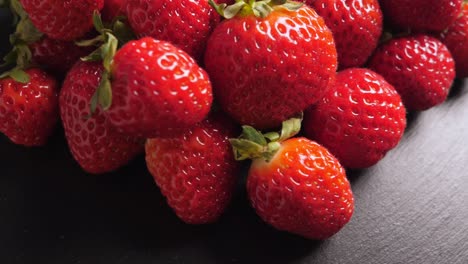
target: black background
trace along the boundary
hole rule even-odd
[[[218,223],[204,226],[189,226],[179,221],[166,204],[147,171],[142,156],[115,174],[96,176],[84,174],[70,156],[60,128],[46,147],[29,149],[14,145],[0,136],[0,263],[83,263],[87,264],[102,263],[138,264],[143,263],[444,263],[451,264],[468,262],[468,81],[457,81],[446,103],[429,111],[409,115],[409,124],[401,144],[377,165],[367,170],[348,172],[356,198],[356,210],[351,222],[339,233],[327,241],[311,241],[277,231],[261,222],[247,202],[244,188],[241,184],[231,206]],[[0,33],[4,34],[8,27],[0,11]]]

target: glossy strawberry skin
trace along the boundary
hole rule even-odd
[[[447,46],[451,53],[455,61],[456,65],[456,74],[458,78],[464,78],[468,77],[468,4],[464,3],[463,12],[451,26],[446,30],[441,33],[439,37],[443,43]]]
[[[328,151],[317,143],[304,138],[294,138],[283,142],[281,148],[269,163],[262,160],[255,160],[252,164],[248,174],[247,187],[248,195],[252,205],[263,220],[279,230],[287,231],[311,239],[327,239],[339,231],[350,220],[354,210],[354,200],[351,188],[343,168],[335,157]]]
[[[30,50],[31,48],[33,62],[40,66],[42,68],[54,73],[61,74],[65,74],[80,58],[85,56],[92,52],[93,49],[88,47],[80,47],[76,45],[71,41],[55,40],[44,36],[42,39],[30,45]]]
[[[337,157],[341,164],[348,168],[366,168],[375,164],[384,157],[387,152],[397,146],[401,139],[406,126],[406,111],[396,90],[381,76],[367,69],[351,68],[338,73],[335,84],[318,104],[311,106],[307,111],[303,123],[306,136],[311,139],[315,140],[321,144]]]
[[[369,68],[383,76],[389,83],[393,85],[400,95],[406,108],[410,110],[422,111],[443,103],[446,99],[450,88],[455,78],[455,66],[454,61],[447,47],[435,38],[424,35],[418,35],[396,39],[392,39],[378,48],[372,57],[369,62]]]
[[[50,135],[51,135],[59,117],[58,102],[58,85],[55,79],[39,69],[30,69],[25,72],[29,75],[30,81],[25,84],[17,82],[10,78],[5,78],[0,80],[0,131],[4,134],[12,141],[17,144],[31,147],[44,145]]]
[[[104,0],[70,0],[66,1],[60,0],[43,0],[39,1],[35,0],[20,0],[21,4],[31,20],[38,30],[54,39],[72,41],[82,36],[90,30],[93,26],[92,17],[95,10],[101,10],[104,4]]]
[[[380,0],[381,6],[386,20],[387,18],[391,24],[397,28],[405,30],[410,29],[414,31],[443,31],[452,24],[460,13],[463,0]]]
[[[234,158],[228,139],[236,135],[236,129],[224,116],[210,116],[210,117],[199,123],[182,135],[170,138],[156,138],[147,140],[146,147],[146,160],[147,166],[170,206],[181,220],[190,224],[202,224],[215,222],[225,210],[231,198],[239,171],[239,163]]]
[[[132,136],[148,138],[173,136],[177,133],[182,133],[205,118],[210,109],[213,98],[211,84],[206,73],[187,53],[167,42],[157,40],[147,37],[142,39],[128,43],[118,51],[113,60],[112,73],[112,83],[113,103],[109,110],[105,112],[110,121],[114,125],[122,132]]]
[[[60,95],[60,113],[65,132],[66,138],[71,152],[74,158],[85,171],[94,174],[99,174],[113,171],[125,165],[138,154],[143,152],[144,144],[143,140],[127,136],[120,133],[109,123],[101,109],[98,108],[94,114],[90,117],[90,101],[99,84],[103,70],[102,63],[98,62],[83,62],[79,61],[69,72],[64,82]]]
[[[320,99],[329,84],[336,74],[337,62],[336,51],[331,31],[327,28],[322,18],[311,8],[304,5],[297,11],[289,11],[285,9],[279,9],[271,13],[267,18],[263,19],[252,16],[237,17],[223,21],[214,31],[209,40],[205,57],[205,65],[213,84],[215,94],[224,110],[240,123],[250,125],[259,129],[267,129],[279,126],[282,122],[296,113],[303,111],[306,107]]]
[[[316,10],[319,15],[323,17],[327,25],[333,33],[334,38],[338,55],[338,60],[340,69],[362,66],[376,48],[382,32],[382,13],[378,1],[374,0],[357,1],[353,0],[306,0],[305,2]]]
[[[209,7],[208,0],[127,0],[126,11],[130,25],[139,38],[149,36],[161,40],[167,41],[184,50],[197,60],[202,60],[206,45],[206,42],[210,34],[219,21],[220,17],[213,8]]]

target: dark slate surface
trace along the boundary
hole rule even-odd
[[[189,226],[181,223],[167,206],[146,170],[142,156],[118,172],[109,175],[95,176],[85,175],[71,158],[60,128],[47,147],[28,149],[11,144],[5,137],[0,138],[0,263],[49,263],[83,263],[88,264],[101,263],[141,264],[146,263],[326,263],[417,263],[468,264],[468,81],[458,81],[452,91],[449,100],[441,106],[420,114],[411,114],[408,128],[402,143],[382,161],[371,169],[349,173],[356,199],[356,210],[351,222],[333,238],[323,242],[311,241],[276,231],[260,221],[248,204],[241,186],[230,208],[217,224],[206,226]],[[0,32],[4,31],[4,21],[0,21]]]

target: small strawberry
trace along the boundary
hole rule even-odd
[[[300,128],[300,119],[284,121],[282,134],[274,133],[268,133],[263,135],[251,127],[245,126],[243,135],[238,139],[231,140],[236,153],[236,159],[254,158],[248,174],[247,185],[248,196],[252,205],[263,220],[278,229],[290,232],[311,239],[327,239],[339,231],[350,219],[354,210],[354,200],[351,188],[346,176],[345,171],[336,158],[326,149],[315,142],[304,138],[287,138],[298,132]]]
[[[416,31],[443,31],[452,24],[460,13],[463,0],[381,0],[380,3],[386,19],[394,26],[404,30],[408,29]]]
[[[348,0],[307,0],[303,1],[314,8],[319,15],[323,17],[327,25],[333,33],[334,38],[338,54],[338,62],[341,69],[361,66],[365,63],[377,46],[379,40],[382,33],[382,13],[379,5],[378,0],[366,0],[362,1]]]
[[[234,136],[236,130],[232,123],[221,116],[210,116],[181,135],[170,138],[156,138],[147,140],[146,147],[146,162],[149,170],[153,176],[162,193],[166,198],[168,203],[174,210],[179,218],[190,224],[201,224],[215,222],[226,208],[231,198],[239,171],[239,164],[234,158],[229,142],[229,138]]]
[[[136,41],[129,42],[117,51],[110,67],[112,79],[112,96],[113,100],[109,109],[105,112],[110,122],[122,132],[132,136],[149,138],[165,136],[172,136],[176,133],[181,133],[205,118],[210,109],[213,98],[211,84],[206,73],[187,53],[165,41],[160,41],[147,37]]]
[[[219,21],[220,17],[209,5],[207,0],[127,0],[126,11],[130,25],[133,29],[137,36],[141,38],[146,36],[170,42],[185,51],[197,60],[202,59],[208,37]]]
[[[310,107],[306,113],[304,121],[305,133],[308,138],[315,140],[327,148],[336,156],[343,166],[350,168],[366,168],[375,164],[384,157],[386,153],[397,145],[402,137],[406,126],[406,112],[400,97],[394,88],[379,75],[369,70],[356,68],[344,70],[338,73],[335,84],[327,93],[323,99],[316,104]]]
[[[24,9],[29,16],[29,17],[38,30],[54,39],[71,41],[81,37],[91,29],[93,25],[92,17],[95,10],[101,10],[104,4],[104,0],[69,0],[65,1],[61,0],[43,0],[39,1],[35,0],[11,0],[14,1],[20,1]]]
[[[336,74],[337,62],[336,50],[331,31],[327,28],[323,19],[311,8],[296,2],[287,1],[282,4],[277,1],[239,1],[232,6],[217,5],[211,0],[209,1],[226,19],[216,27],[208,42],[205,58],[205,65],[213,84],[215,94],[224,110],[240,123],[251,125],[260,129],[272,128],[281,125],[282,121],[303,110],[321,98],[329,84]]]
[[[444,102],[455,77],[455,66],[454,61],[447,47],[438,40],[432,37],[423,35],[414,36],[392,39],[378,48],[372,57],[369,62],[369,68],[382,75],[397,90],[401,97],[405,106],[409,110],[415,110],[420,111],[428,109]]]
[[[60,112],[62,121],[65,131],[66,138],[72,154],[75,159],[84,170],[90,173],[97,174],[109,172],[113,171],[126,164],[138,154],[143,151],[143,141],[139,139],[127,136],[120,133],[109,123],[102,111],[98,107],[93,115],[90,115],[89,103],[101,80],[101,76],[103,69],[102,63],[96,62],[80,62],[73,67],[67,75],[60,94]]]
[[[58,86],[56,80],[41,70],[37,69],[26,70],[26,80],[19,82],[10,77],[0,79],[0,131],[17,144],[28,146],[40,146],[45,144],[47,139],[53,131],[59,115],[58,110]]]
[[[102,10],[102,16],[104,21],[106,21],[110,22],[116,18],[118,16],[125,16],[125,4],[126,0],[104,0],[104,6]]]
[[[439,37],[443,43],[447,46],[451,53],[455,61],[456,65],[456,74],[458,78],[464,78],[468,77],[468,3],[465,2],[462,13],[452,25],[446,30],[441,33]]]

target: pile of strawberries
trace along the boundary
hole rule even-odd
[[[15,14],[16,31],[10,36],[12,51],[5,58],[6,71],[0,77],[0,131],[14,143],[26,146],[43,146],[60,119],[71,153],[85,172],[99,174],[117,170],[142,152],[146,153],[146,164],[156,183],[179,218],[192,225],[215,222],[227,207],[240,177],[240,160],[251,159],[246,188],[251,204],[262,219],[276,228],[312,239],[326,239],[340,230],[351,218],[354,208],[354,198],[343,167],[357,169],[373,166],[398,144],[405,130],[407,111],[422,111],[443,103],[456,76],[462,78],[468,77],[468,4],[461,0],[307,0],[303,3],[286,0],[238,0],[234,1],[192,0],[2,0]]]

